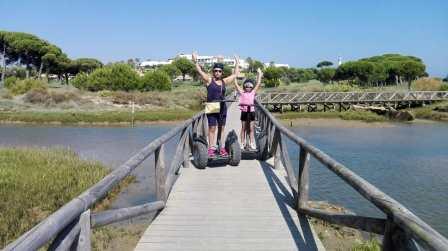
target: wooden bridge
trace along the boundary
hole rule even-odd
[[[301,111],[305,106],[308,112],[318,111],[318,105],[322,107],[323,111],[339,109],[339,111],[347,110],[353,105],[365,104],[368,105],[378,105],[386,107],[391,107],[398,108],[418,104],[424,104],[439,101],[448,100],[448,91],[409,91],[407,92],[399,91],[393,92],[305,92],[283,93],[262,93],[257,96],[260,103],[271,108],[272,111],[283,111],[283,107],[290,106],[291,111]]]
[[[351,171],[346,167],[284,127],[262,106],[257,103],[257,122],[259,142],[267,142],[259,145],[262,160],[242,160],[239,166],[214,167],[200,170],[191,165],[192,132],[203,134],[207,132],[206,116],[201,112],[150,143],[109,175],[61,208],[6,247],[5,250],[36,250],[50,243],[48,250],[90,250],[91,229],[152,212],[158,212],[157,216],[141,238],[135,250],[325,250],[306,217],[314,217],[333,223],[383,235],[382,250],[448,250],[448,240],[399,203]],[[330,212],[312,207],[308,197],[310,160],[311,156],[323,164],[384,213],[385,218],[378,218]],[[90,208],[146,159],[154,154],[154,166],[157,201],[131,207],[91,213]],[[300,146],[298,175],[294,170],[287,150],[286,139]],[[228,128],[239,128],[238,113],[235,105],[229,111]],[[173,140],[178,143],[173,155],[166,156],[165,145]]]

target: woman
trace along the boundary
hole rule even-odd
[[[225,99],[225,92],[226,90],[225,83],[231,83],[238,76],[239,72],[239,60],[237,56],[235,56],[235,69],[232,75],[231,75],[223,79],[223,75],[224,65],[221,63],[214,63],[212,71],[212,76],[211,76],[203,71],[197,60],[197,54],[194,52],[192,55],[192,59],[196,66],[196,69],[200,76],[202,80],[205,84],[207,89],[207,102],[214,102]],[[215,113],[207,114],[208,125],[209,129],[208,138],[208,153],[209,157],[213,157],[215,154],[217,141],[215,141],[216,132],[218,125],[221,132],[224,132],[224,129],[226,121],[227,112],[227,108],[225,103],[221,103],[220,109],[219,113]],[[220,156],[227,156],[228,154],[223,145],[219,151]],[[221,133],[221,141],[223,143],[224,133]]]
[[[259,67],[257,70],[257,78],[255,87],[253,79],[246,79],[243,84],[243,89],[238,85],[237,81],[234,81],[235,87],[240,95],[240,106],[241,114],[240,119],[242,123],[240,136],[241,144],[241,148],[245,150],[246,146],[252,150],[256,150],[256,146],[254,137],[255,117],[255,109],[254,105],[256,92],[261,87],[261,81],[263,73]],[[250,121],[249,132],[249,138],[244,137],[246,136],[247,121]]]

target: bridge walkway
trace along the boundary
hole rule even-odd
[[[324,250],[323,246],[305,216],[298,216],[294,206],[292,194],[285,178],[285,171],[274,170],[268,162],[262,162],[255,160],[242,160],[238,167],[229,166],[209,167],[203,171],[193,167],[181,169],[181,173],[169,196],[166,206],[148,228],[134,250],[140,251],[147,250],[315,250]],[[234,105],[229,108],[228,127],[238,129],[240,125],[238,107]]]

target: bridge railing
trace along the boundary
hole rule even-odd
[[[448,91],[392,91],[387,91],[385,92],[296,92],[260,93],[258,96],[258,100],[263,104],[288,104],[331,103],[370,103],[393,102],[414,102],[435,101],[448,100]]]
[[[133,156],[122,165],[103,178],[103,179],[63,206],[30,230],[8,245],[4,250],[36,250],[51,242],[48,250],[67,250],[74,247],[78,250],[90,250],[91,246],[90,237],[91,229],[152,212],[156,212],[164,208],[169,193],[177,177],[180,166],[189,167],[192,143],[192,132],[203,136],[207,131],[207,124],[205,115],[202,111],[150,143]],[[90,209],[94,204],[107,195],[117,184],[128,176],[137,167],[151,155],[154,155],[156,194],[157,201],[132,207],[108,210],[101,212],[92,213]],[[165,152],[165,144],[180,134],[174,154],[170,158],[169,167]]]
[[[418,250],[422,247],[426,250],[448,250],[448,240],[401,204],[377,188],[325,153],[298,136],[284,126],[262,105],[257,100],[257,117],[259,125],[267,138],[265,148],[259,150],[263,152],[266,158],[274,155],[274,168],[279,168],[282,163],[287,174],[287,178],[296,202],[296,207],[298,212],[330,222],[382,235],[384,236],[382,245],[384,250]],[[384,213],[386,218],[375,218],[342,213],[333,213],[311,207],[309,201],[309,180],[310,160],[311,156],[328,168]],[[300,147],[298,177],[294,174],[293,165],[289,157],[286,144],[286,137]]]

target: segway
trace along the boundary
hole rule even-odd
[[[252,159],[267,160],[267,137],[265,133],[261,131],[261,130],[257,125],[257,121],[255,121],[254,132],[255,141],[256,145],[256,149],[250,149],[250,116],[246,116],[245,127],[245,137],[246,141],[242,150],[242,155],[244,159]],[[239,104],[243,107],[246,107],[245,111],[250,111],[250,108],[256,105]]]
[[[227,136],[224,145],[228,155],[224,156],[220,155],[220,150],[222,146],[221,137],[222,131],[222,127],[218,126],[217,141],[218,145],[214,156],[209,158],[208,151],[208,147],[207,140],[205,135],[201,135],[199,136],[196,134],[193,135],[193,147],[192,152],[195,166],[199,169],[204,169],[208,166],[223,165],[230,165],[235,166],[239,165],[241,158],[241,151],[236,132],[233,130],[230,131]],[[236,102],[233,100],[220,100],[221,104],[228,102]],[[220,113],[218,125],[222,123],[223,118],[221,113]]]

